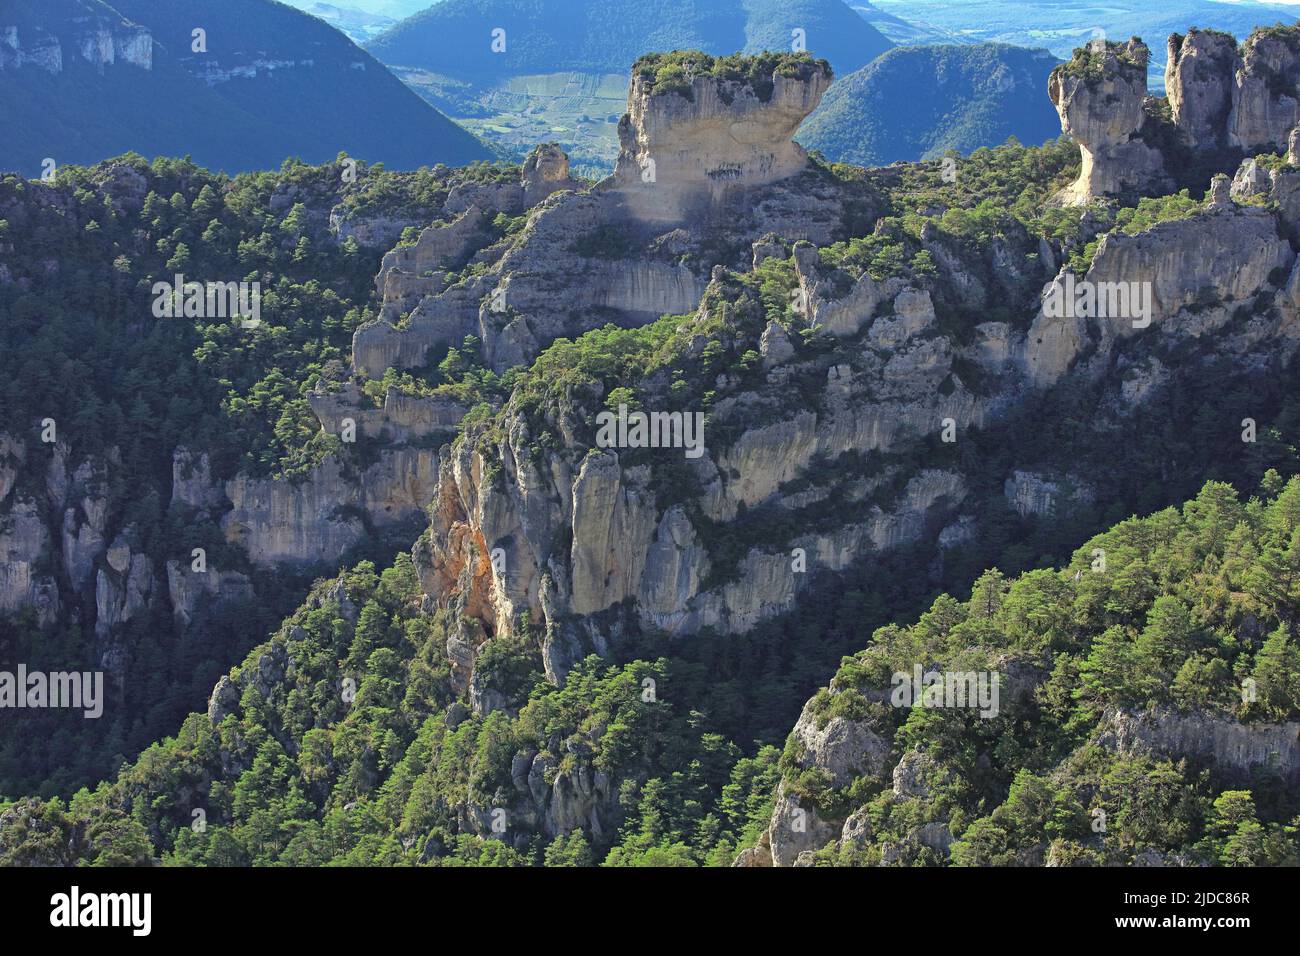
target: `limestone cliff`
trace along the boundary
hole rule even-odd
[[[1174,183],[1202,191],[1213,174],[1231,173],[1239,161],[1261,152],[1282,152],[1300,120],[1295,84],[1300,77],[1300,27],[1256,28],[1239,46],[1234,36],[1217,31],[1196,29],[1169,36],[1164,100],[1145,96],[1145,73],[1137,67],[1147,61],[1147,47],[1135,38],[1124,44],[1106,44],[1105,49],[1078,49],[1071,61],[1052,72],[1048,90],[1061,116],[1062,130],[1080,142],[1083,169],[1078,179],[1061,197],[1068,203],[1083,204],[1093,199],[1167,192]]]
[[[1228,122],[1228,144],[1250,151],[1286,149],[1289,132],[1300,122],[1300,103],[1297,99],[1296,84],[1300,77],[1300,31],[1293,27],[1255,30],[1242,45],[1233,81],[1232,109]]]
[[[793,608],[810,579],[845,569],[862,556],[937,536],[951,522],[950,545],[973,531],[958,518],[969,487],[965,475],[941,469],[881,473],[844,486],[818,479],[814,465],[847,454],[897,454],[945,428],[989,427],[1019,404],[1067,379],[1104,383],[1106,416],[1126,417],[1158,392],[1171,373],[1152,350],[1211,340],[1217,353],[1290,359],[1300,341],[1300,315],[1288,296],[1296,259],[1274,212],[1228,204],[1134,234],[1108,233],[1098,246],[1085,280],[1096,284],[1143,282],[1152,290],[1149,322],[1116,315],[1056,317],[1041,309],[1028,325],[985,328],[966,344],[940,329],[930,292],[895,278],[881,282],[824,266],[811,244],[795,244],[789,258],[809,325],[836,340],[838,352],[810,354],[781,323],[753,321],[758,309],[740,276],[716,269],[699,310],[678,332],[689,342],[692,325],[707,326],[724,300],[735,349],[751,347],[762,357],[762,378],[745,386],[720,376],[707,427],[727,436],[684,463],[695,491],[687,502],[662,506],[654,489],[662,461],[592,446],[590,409],[573,400],[550,410],[544,439],[534,418],[509,410],[489,438],[472,431],[443,461],[431,532],[416,554],[431,605],[462,610],[488,633],[510,632],[522,613],[545,626],[544,656],[551,679],[561,679],[572,661],[593,650],[602,654],[630,627],[687,635],[709,629],[737,633]],[[755,541],[732,571],[720,567],[708,536],[766,509],[798,514],[835,495],[844,505],[833,528]],[[1005,476],[1005,500],[1022,517],[1058,515],[1093,500],[1087,480],[1017,470]],[[820,382],[812,408],[790,399],[790,382]],[[1278,304],[1240,325],[1232,319],[1258,299]],[[708,339],[700,332],[686,351],[702,350]],[[969,375],[984,380],[978,391],[964,384]]]
[[[1223,142],[1233,104],[1235,87],[1233,76],[1237,55],[1236,39],[1227,34],[1193,29],[1185,35],[1173,34],[1169,36],[1165,84],[1173,121],[1191,142],[1217,146]]]
[[[1105,714],[1096,736],[1103,746],[1127,753],[1144,752],[1166,756],[1199,758],[1211,762],[1217,771],[1240,781],[1248,781],[1253,771],[1271,771],[1290,781],[1300,778],[1300,722],[1248,724],[1216,715],[1199,713],[1183,714],[1159,710],[1136,713],[1115,708]]]
[[[47,24],[57,29],[49,30],[27,18],[16,23],[6,11],[0,11],[0,71],[34,67],[52,74],[60,73],[73,62],[82,62],[100,70],[120,64],[150,71],[153,64],[153,37],[147,28],[125,21],[106,5],[81,3],[76,0],[61,0]]]
[[[1094,288],[1115,288],[1134,282],[1149,284],[1151,314],[1140,317],[1134,312],[1092,317],[1070,313],[1058,314],[1041,306],[1019,350],[1021,365],[1029,379],[1041,385],[1054,382],[1082,358],[1094,373],[1109,368],[1114,341],[1148,332],[1172,338],[1198,338],[1222,328],[1232,320],[1236,308],[1283,286],[1297,258],[1290,243],[1280,237],[1278,215],[1229,202],[1227,207],[1160,224],[1134,236],[1114,232],[1103,237],[1083,279]],[[1261,314],[1233,342],[1233,350],[1246,350],[1265,339],[1294,343],[1296,336],[1295,316],[1286,309],[1271,319]],[[1043,292],[1043,303],[1050,301],[1054,287],[1068,281],[1065,269]]]

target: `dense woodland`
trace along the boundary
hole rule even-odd
[[[829,811],[867,807],[874,838],[864,853],[824,862],[879,862],[881,842],[923,821],[943,820],[957,837],[952,859],[959,864],[1041,862],[1045,854],[1072,864],[1130,863],[1145,850],[1227,865],[1296,863],[1300,806],[1284,781],[1262,770],[1247,780],[1226,780],[1193,761],[1115,754],[1093,740],[1106,708],[1155,705],[1212,719],[1279,720],[1300,715],[1300,654],[1294,631],[1300,598],[1300,484],[1269,471],[1258,497],[1243,501],[1227,484],[1211,483],[1182,507],[1127,521],[1085,543],[1060,570],[1032,570],[1012,580],[996,569],[982,575],[966,597],[940,596],[915,625],[880,627],[867,649],[844,659],[832,688],[813,699],[814,712],[898,725],[890,729],[896,753],[923,746],[932,758],[928,795],[899,802],[881,780],[863,777],[842,791],[828,791],[815,772],[795,773],[780,755],[780,737],[740,742],[728,738],[749,707],[801,682],[779,656],[795,658],[835,632],[854,632],[872,612],[854,590],[791,622],[747,636],[696,642],[703,656],[646,657],[623,663],[590,658],[571,673],[563,690],[545,682],[527,636],[489,641],[482,662],[513,695],[510,709],[474,717],[450,692],[443,617],[418,614],[416,578],[405,554],[381,574],[368,562],[315,589],[311,598],[233,673],[242,692],[217,724],[197,713],[110,782],[64,801],[27,798],[10,807],[0,837],[0,863],[139,863],[160,855],[166,864],[521,865],[724,865],[766,827],[777,778]],[[508,796],[515,753],[550,752],[558,769],[577,760],[616,780],[623,825],[595,840],[581,830],[512,842],[459,832],[466,814],[486,814]],[[919,657],[966,668],[1015,662],[1044,679],[994,719],[920,708],[899,712],[871,702],[863,692],[888,685],[888,673]],[[278,660],[283,680],[260,681],[267,660]],[[1112,823],[1100,837],[1089,825],[1099,807]],[[1239,687],[1246,676],[1257,682],[1257,697],[1245,704]],[[353,700],[338,692],[344,674],[358,682]],[[923,850],[905,863],[934,864],[940,860]],[[1096,548],[1107,552],[1107,570],[1096,571]]]
[[[9,175],[0,178],[0,245],[6,246],[7,279],[0,288],[0,402],[8,431],[32,449],[13,494],[42,496],[52,446],[40,442],[42,420],[54,419],[57,437],[79,459],[116,450],[122,464],[109,468],[110,497],[122,510],[120,525],[134,525],[143,549],[160,563],[201,544],[219,567],[248,571],[244,552],[227,544],[214,522],[199,520],[171,504],[173,451],[180,446],[207,452],[219,479],[238,473],[300,477],[328,451],[355,460],[365,447],[346,448],[322,433],[305,397],[322,376],[347,365],[353,329],[375,315],[373,278],[383,251],[332,235],[327,216],[336,205],[346,218],[401,214],[432,220],[455,183],[502,175],[488,164],[400,173],[358,163],[356,181],[345,179],[346,157],[317,167],[289,160],[279,171],[228,176],[200,168],[190,161],[130,155],[95,167],[62,166],[53,185]],[[32,717],[48,734],[0,733],[0,792],[62,792],[108,772],[167,731],[208,694],[215,679],[299,602],[309,580],[261,574],[257,607],[225,610],[176,642],[165,601],[152,619],[132,622],[126,639],[138,663],[125,678],[123,718],[71,723],[57,713]],[[261,326],[247,330],[231,319],[154,318],[152,284],[180,274],[192,280],[260,282]],[[23,616],[0,623],[0,655],[49,670],[88,666],[93,647],[88,628],[66,619],[50,633]],[[477,367],[469,361],[451,368],[450,379],[477,383]],[[376,541],[377,554],[390,561],[394,550]],[[448,377],[433,369],[427,381],[442,384]]]

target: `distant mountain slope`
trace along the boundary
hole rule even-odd
[[[1284,3],[1228,2],[1221,0],[1162,0],[1158,4],[1140,0],[1108,0],[1103,5],[1090,0],[919,0],[870,0],[871,5],[882,13],[897,16],[917,28],[953,34],[974,42],[1002,42],[1031,47],[1044,47],[1058,57],[1068,58],[1074,48],[1100,33],[1112,40],[1124,40],[1136,35],[1145,39],[1151,47],[1148,82],[1152,89],[1161,91],[1166,55],[1163,40],[1172,32],[1185,32],[1189,25],[1226,31],[1243,41],[1253,27],[1295,22],[1300,13],[1300,7]]]
[[[999,145],[1012,135],[1031,146],[1060,135],[1060,125],[1055,111],[1041,91],[1046,89],[1048,73],[1058,61],[1047,52],[998,44],[899,47],[890,51],[868,66],[832,84],[819,109],[806,120],[796,138],[807,148],[819,150],[830,159],[870,166],[933,157],[951,148],[966,154],[977,147]]]
[[[555,5],[531,0],[446,0],[405,20],[367,46],[383,63],[424,69],[466,80],[483,82],[507,76],[573,70],[588,72],[622,72],[642,53],[676,49],[700,49],[713,54],[791,49],[792,30],[803,29],[808,50],[829,61],[839,73],[863,67],[892,44],[840,0],[719,0],[705,4],[689,0],[663,0],[652,5],[634,0],[567,0],[561,13]],[[505,52],[492,51],[492,30],[505,30]]]
[[[273,0],[225,0],[217,8],[201,0],[113,0],[49,0],[36,8],[7,4],[0,8],[0,112],[7,128],[0,142],[0,166],[34,176],[47,156],[59,164],[91,162],[132,149],[146,155],[188,153],[205,164],[230,171],[278,167],[288,155],[321,162],[341,151],[403,169],[438,163],[461,164],[490,155],[474,137],[425,104],[372,57],[323,22]],[[192,51],[192,29],[205,29],[207,53]]]

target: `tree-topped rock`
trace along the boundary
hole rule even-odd
[[[648,220],[678,220],[690,209],[716,202],[738,189],[765,184],[792,176],[807,167],[807,154],[792,139],[803,119],[816,108],[832,79],[829,64],[802,54],[715,57],[692,51],[646,55],[634,64],[627,112],[619,124],[620,152],[612,186],[628,195],[629,207],[636,217]]]
[[[643,80],[646,92],[659,95],[675,92],[687,98],[692,98],[693,84],[697,78],[709,77],[723,82],[751,88],[762,102],[769,101],[775,88],[774,79],[777,74],[788,79],[808,80],[814,73],[823,72],[830,79],[830,65],[824,60],[817,60],[805,53],[766,53],[754,56],[739,54],[717,57],[696,50],[646,54],[638,58],[632,66],[633,75]]]
[[[1049,78],[1049,94],[1061,119],[1062,130],[1078,141],[1083,156],[1079,178],[1063,193],[1064,202],[1080,205],[1098,197],[1145,189],[1165,179],[1161,153],[1138,136],[1145,121],[1146,74],[1149,49],[1140,39],[1134,38],[1126,42],[1098,44],[1076,50],[1073,58],[1053,71]]]
[[[1121,44],[1103,42],[1076,50],[1072,59],[1052,72],[1048,90],[1061,118],[1062,129],[1079,141],[1083,157],[1080,177],[1062,194],[1065,201],[1076,205],[1097,198],[1155,194],[1185,186],[1203,191],[1216,173],[1232,174],[1241,162],[1262,151],[1280,152],[1288,148],[1291,133],[1300,122],[1300,26],[1255,29],[1240,47],[1232,35],[1219,31],[1194,29],[1169,35],[1165,99],[1146,95],[1147,48],[1138,37]]]

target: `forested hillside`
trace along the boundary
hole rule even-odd
[[[524,161],[395,173],[348,159],[232,177],[183,161],[124,157],[41,181],[0,178],[0,399],[12,413],[0,454],[0,665],[104,672],[109,687],[102,720],[41,708],[0,724],[0,864],[684,865],[1289,863],[1297,860],[1300,570],[1300,152],[1255,50],[1300,51],[1292,35],[1261,32],[1239,51],[1231,37],[1188,33],[1175,89],[1196,89],[1195,44],[1219,47],[1217,80],[1247,75],[1250,143],[1228,142],[1226,114],[1193,95],[1157,103],[1144,96],[1140,40],[1082,51],[1049,84],[1063,127],[1113,136],[982,148],[958,158],[866,168],[808,153],[792,138],[831,84],[829,64],[806,53],[752,56],[665,51],[634,63],[614,174],[596,184],[575,175],[557,143],[539,144]],[[158,311],[175,276],[259,284],[259,320]],[[986,707],[894,696],[899,674],[972,674],[1000,689]],[[608,424],[632,414],[660,421],[650,442]]]
[[[820,108],[800,127],[799,142],[836,161],[867,165],[882,165],[901,160],[930,159],[952,150],[965,154],[980,146],[997,145],[1012,137],[1033,146],[1059,135],[1059,121],[1049,102],[1039,94],[1057,60],[1045,51],[995,44],[901,47],[891,50],[858,71],[840,77],[827,94]]]
[[[1300,763],[1295,741],[1300,713],[1300,653],[1295,630],[1300,604],[1300,481],[1267,473],[1258,498],[1243,500],[1227,484],[1211,483],[1183,507],[1124,522],[1087,542],[1061,570],[1035,570],[1010,581],[996,568],[979,578],[966,601],[944,595],[913,626],[881,628],[867,649],[845,660],[832,684],[811,700],[800,723],[818,727],[841,718],[889,748],[876,771],[836,778],[813,766],[796,730],[781,761],[787,792],[829,819],[854,820],[817,862],[926,864],[950,858],[957,865],[1151,865],[1294,865],[1300,857],[1300,804],[1294,786]],[[890,675],[920,662],[939,671],[985,669],[1002,674],[1002,710],[991,720],[969,711],[886,706]]]
[[[0,168],[40,176],[47,158],[58,164],[90,164],[131,150],[146,155],[189,155],[206,167],[231,172],[277,168],[290,155],[320,164],[342,151],[407,170],[439,162],[461,164],[491,157],[489,151],[471,135],[419,99],[375,59],[322,21],[272,0],[124,0],[110,4],[98,0],[41,0],[40,4],[10,3],[0,9],[0,34],[12,30],[0,51],[0,107],[7,129],[0,143]]]
[[[1211,482],[1187,505],[1123,523],[1086,543],[1061,570],[1031,571],[1011,580],[995,569],[980,577],[968,597],[941,596],[915,625],[882,627],[811,702],[805,720],[861,723],[886,743],[885,771],[831,784],[824,771],[801,768],[798,741],[733,741],[724,732],[756,671],[762,638],[713,644],[705,660],[648,657],[622,664],[591,658],[571,672],[563,690],[544,683],[528,638],[489,641],[480,663],[506,698],[489,716],[473,715],[451,692],[443,618],[419,614],[416,573],[405,555],[382,574],[366,563],[317,588],[309,600],[214,691],[211,705],[107,784],[68,802],[23,800],[3,812],[0,864],[141,863],[158,856],[167,864],[728,865],[738,849],[763,839],[779,782],[825,817],[860,819],[855,837],[820,855],[817,862],[937,864],[947,857],[957,864],[1114,864],[1152,858],[1227,865],[1296,864],[1300,807],[1290,783],[1297,766],[1234,768],[1205,753],[1198,759],[1116,748],[1104,734],[1118,713],[1190,714],[1202,729],[1219,720],[1247,735],[1300,716],[1300,652],[1294,636],[1300,581],[1300,482],[1268,473],[1260,497],[1243,501],[1226,485]],[[936,667],[989,668],[1005,675],[1003,711],[991,721],[954,711],[889,708],[876,692],[917,660]],[[527,833],[543,821],[513,816],[519,794],[550,787],[557,778],[617,793],[619,827],[592,833],[561,804],[551,806],[553,839]],[[463,833],[466,819],[501,823],[500,839]],[[931,822],[947,830],[942,854],[916,837]],[[863,608],[841,598],[836,612],[861,619]],[[909,766],[905,789],[894,770],[903,758]]]
[[[317,167],[288,161],[280,171],[228,177],[180,160],[126,157],[91,168],[64,166],[52,186],[11,175],[0,178],[0,397],[7,436],[25,442],[33,451],[20,461],[8,442],[0,450],[5,503],[46,499],[52,464],[73,451],[76,461],[103,461],[110,485],[102,489],[110,534],[128,530],[132,547],[159,568],[201,546],[219,568],[251,573],[246,556],[227,542],[213,520],[173,500],[173,461],[178,446],[206,453],[217,476],[241,474],[299,478],[328,451],[359,468],[370,452],[323,435],[305,397],[316,382],[347,358],[353,329],[374,315],[372,282],[382,252],[330,227],[331,212],[340,223],[428,221],[456,185],[499,177],[504,169],[485,165],[397,174],[359,163],[350,182],[346,158]],[[130,622],[112,642],[93,629],[96,593],[67,579],[57,554],[46,552],[39,568],[60,582],[63,610],[52,632],[39,626],[34,607],[0,619],[0,645],[7,660],[26,660],[52,670],[101,662],[111,648],[127,648],[137,666],[119,667],[121,704],[107,720],[87,722],[54,711],[32,716],[50,735],[8,732],[0,736],[0,791],[61,791],[111,771],[115,760],[144,748],[205,697],[214,679],[299,601],[307,583],[262,571],[256,605],[215,610],[179,640],[167,599],[152,600],[152,613]],[[152,283],[178,274],[190,279],[261,282],[261,325],[247,330],[231,319],[156,318]],[[0,524],[5,548],[21,548],[23,525],[7,510]],[[55,422],[54,444],[39,441],[44,420]],[[57,533],[64,516],[39,517]]]

